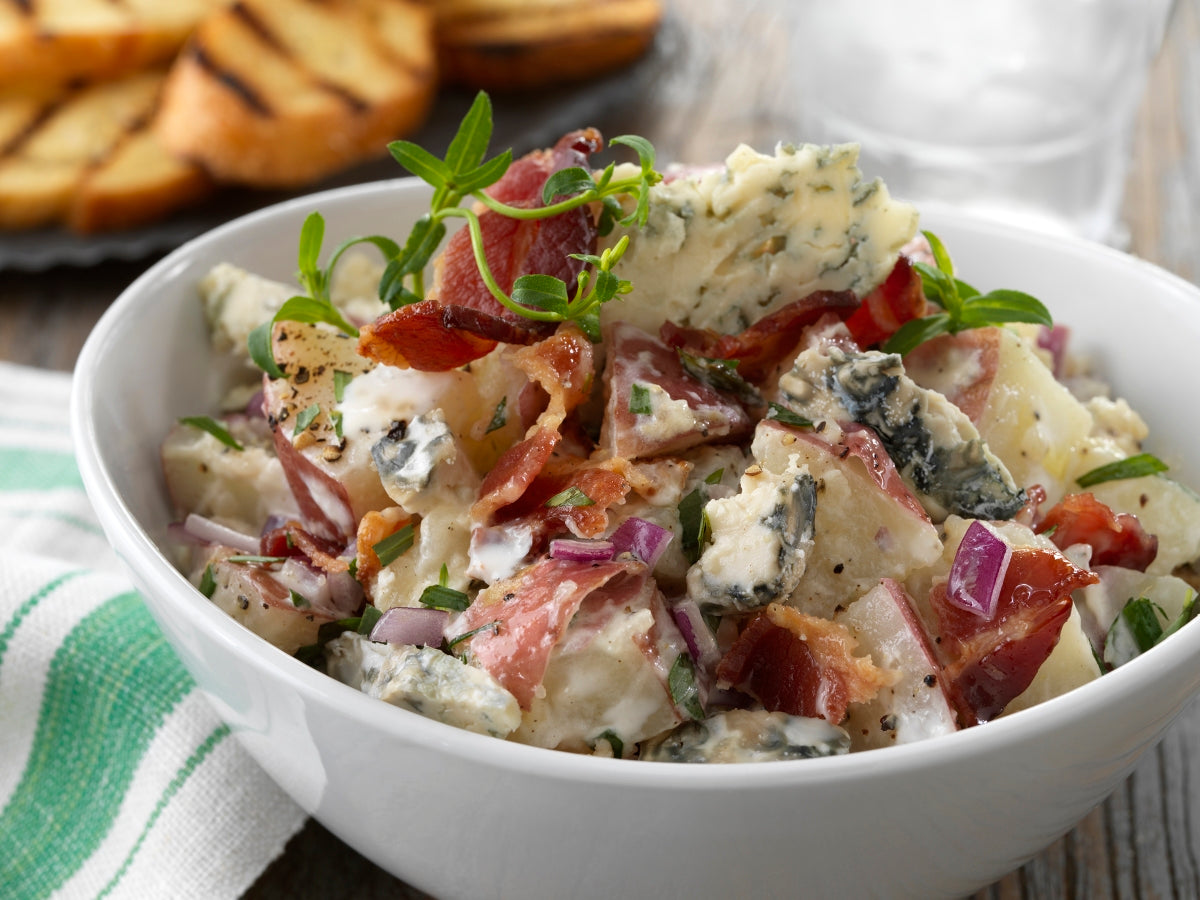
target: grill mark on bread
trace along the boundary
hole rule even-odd
[[[212,78],[230,90],[249,109],[255,113],[267,118],[273,117],[275,113],[259,94],[237,76],[237,74],[218,64],[199,41],[195,40],[189,46],[188,53],[197,65],[209,73]]]
[[[0,144],[0,161],[19,155],[22,148],[38,131],[44,123],[52,117],[62,106],[62,99],[44,104],[40,110],[18,131],[5,143]]]
[[[292,50],[251,7],[241,0],[237,0],[230,9],[234,16],[246,26],[260,41],[305,74],[315,85],[331,94],[358,114],[370,110],[370,104],[345,87],[315,75]]]
[[[7,0],[8,3],[16,8],[18,12],[31,18],[34,14],[33,5],[33,0]]]

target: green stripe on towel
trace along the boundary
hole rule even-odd
[[[13,891],[12,898],[44,898],[76,871],[93,853],[111,827],[138,766],[158,727],[193,684],[134,592],[112,598],[80,622],[59,647],[48,672],[39,722],[23,776],[0,818],[0,884]]]
[[[29,489],[50,490],[60,488],[84,488],[72,453],[9,447],[2,447],[0,451],[0,490],[20,490]]]

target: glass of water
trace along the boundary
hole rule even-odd
[[[1150,65],[1160,47],[1172,0],[840,0],[836,3],[802,0],[803,55],[797,60],[808,140],[823,143],[853,141],[862,145],[861,166],[866,174],[882,176],[894,195],[920,203],[938,202],[1035,227],[1119,244],[1123,237],[1119,217],[1131,150],[1132,131]]]

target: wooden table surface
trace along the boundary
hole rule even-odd
[[[554,110],[582,109],[594,124],[607,134],[637,132],[654,141],[662,160],[705,161],[721,158],[736,139],[767,149],[779,140],[802,140],[793,53],[803,52],[804,39],[788,29],[788,0],[676,0],[652,53],[630,79],[557,92]],[[1200,706],[1193,705],[1117,791],[1070,832],[1029,863],[977,895],[989,898],[1180,898],[1200,898],[1200,783],[1191,754],[1200,748]],[[1200,281],[1200,0],[1178,0],[1140,113],[1124,212],[1130,251],[1188,279]],[[64,266],[37,272],[0,271],[0,359],[58,370],[70,370],[88,330],[122,289],[154,260],[147,258],[132,262],[111,261],[84,268]],[[245,896],[259,900],[300,897],[411,898],[425,896],[371,864],[315,823],[310,821]],[[517,109],[536,121],[545,98],[526,97],[498,102],[499,109]],[[435,121],[415,138],[434,147],[445,138],[446,122]],[[514,137],[517,151],[529,149]]]

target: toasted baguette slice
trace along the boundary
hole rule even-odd
[[[103,163],[87,173],[72,198],[64,220],[70,228],[81,233],[127,229],[151,223],[178,209],[191,205],[209,195],[213,188],[211,180],[203,170],[168,153],[152,129],[144,127],[128,134]]]
[[[162,73],[149,72],[60,94],[24,95],[8,94],[0,98],[0,228],[13,229],[65,224],[84,230],[141,224],[202,194],[206,181],[200,171],[167,155],[147,129],[164,77]]]
[[[644,53],[653,40],[662,19],[661,0],[426,0],[436,12],[439,63],[444,81],[497,91],[531,89],[589,77],[628,65]]]
[[[170,60],[202,17],[230,0],[98,0],[40,0],[25,2],[0,2],[0,84],[29,86],[115,78]]]
[[[169,151],[203,166],[217,181],[261,187],[293,187],[315,180],[362,160],[385,154],[387,142],[411,131],[426,119],[437,85],[432,16],[427,9],[410,0],[243,0],[205,20],[192,36],[170,73],[156,123],[156,131]]]

